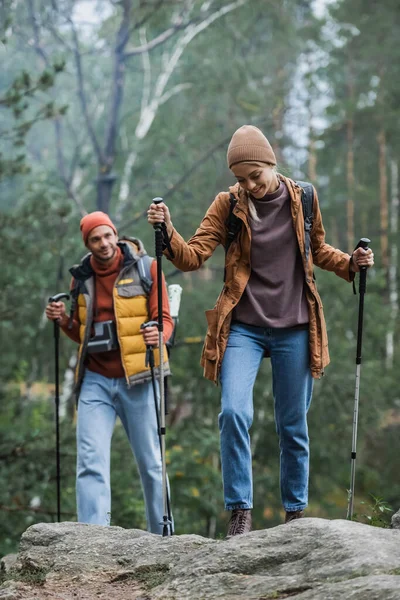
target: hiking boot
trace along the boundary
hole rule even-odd
[[[233,509],[230,520],[228,529],[227,538],[232,536],[244,534],[250,532],[252,528],[252,518],[251,509]]]
[[[285,524],[296,519],[303,518],[304,516],[304,510],[299,510],[297,511],[286,512],[285,517]]]

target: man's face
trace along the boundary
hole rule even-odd
[[[111,263],[114,258],[116,251],[118,238],[112,228],[106,225],[101,225],[91,230],[88,237],[87,244],[88,249],[91,251],[96,260],[105,264]]]

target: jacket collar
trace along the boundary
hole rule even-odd
[[[238,182],[233,186],[229,186],[229,193],[233,195],[237,201],[236,208],[235,206],[234,212],[243,211],[247,218],[248,214],[248,198],[246,193],[240,186]]]

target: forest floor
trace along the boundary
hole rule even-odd
[[[123,600],[151,600],[151,598],[140,583],[127,577],[122,580],[116,580],[115,575],[97,574],[92,576],[88,575],[84,577],[56,579],[50,578],[41,583],[14,582],[10,580],[9,585],[0,590],[0,600]]]

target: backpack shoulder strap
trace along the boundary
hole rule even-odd
[[[145,291],[148,296],[151,290],[152,284],[153,282],[151,274],[151,265],[153,261],[151,257],[146,254],[142,254],[138,259],[136,265],[138,269],[140,279],[142,286]]]
[[[227,237],[225,247],[225,252],[227,253],[231,243],[235,240],[241,229],[242,222],[233,212],[236,205],[237,201],[234,195],[230,192],[229,199],[230,203],[229,212],[227,219],[225,223],[227,230]]]
[[[314,193],[314,189],[311,183],[302,181],[295,182],[302,188],[302,193],[301,198],[304,218],[305,240],[305,257],[307,263],[310,248],[311,240],[311,231],[313,219],[313,211]]]
[[[236,205],[237,201],[234,195],[230,192],[229,199],[230,202],[229,213],[225,223],[227,230],[227,234],[225,248],[225,256],[227,255],[229,248],[231,244],[237,237],[240,231],[242,226],[242,222],[233,212]],[[224,272],[224,283],[226,279],[226,266]]]
[[[135,263],[139,273],[139,277],[143,288],[146,294],[149,295],[151,290],[152,284],[153,283],[150,270],[153,259],[149,256],[145,250],[142,242],[138,239],[133,237],[127,236],[122,236],[120,239],[121,242],[130,242],[134,244],[138,249],[138,251],[130,249],[130,255],[134,260],[136,259]]]

